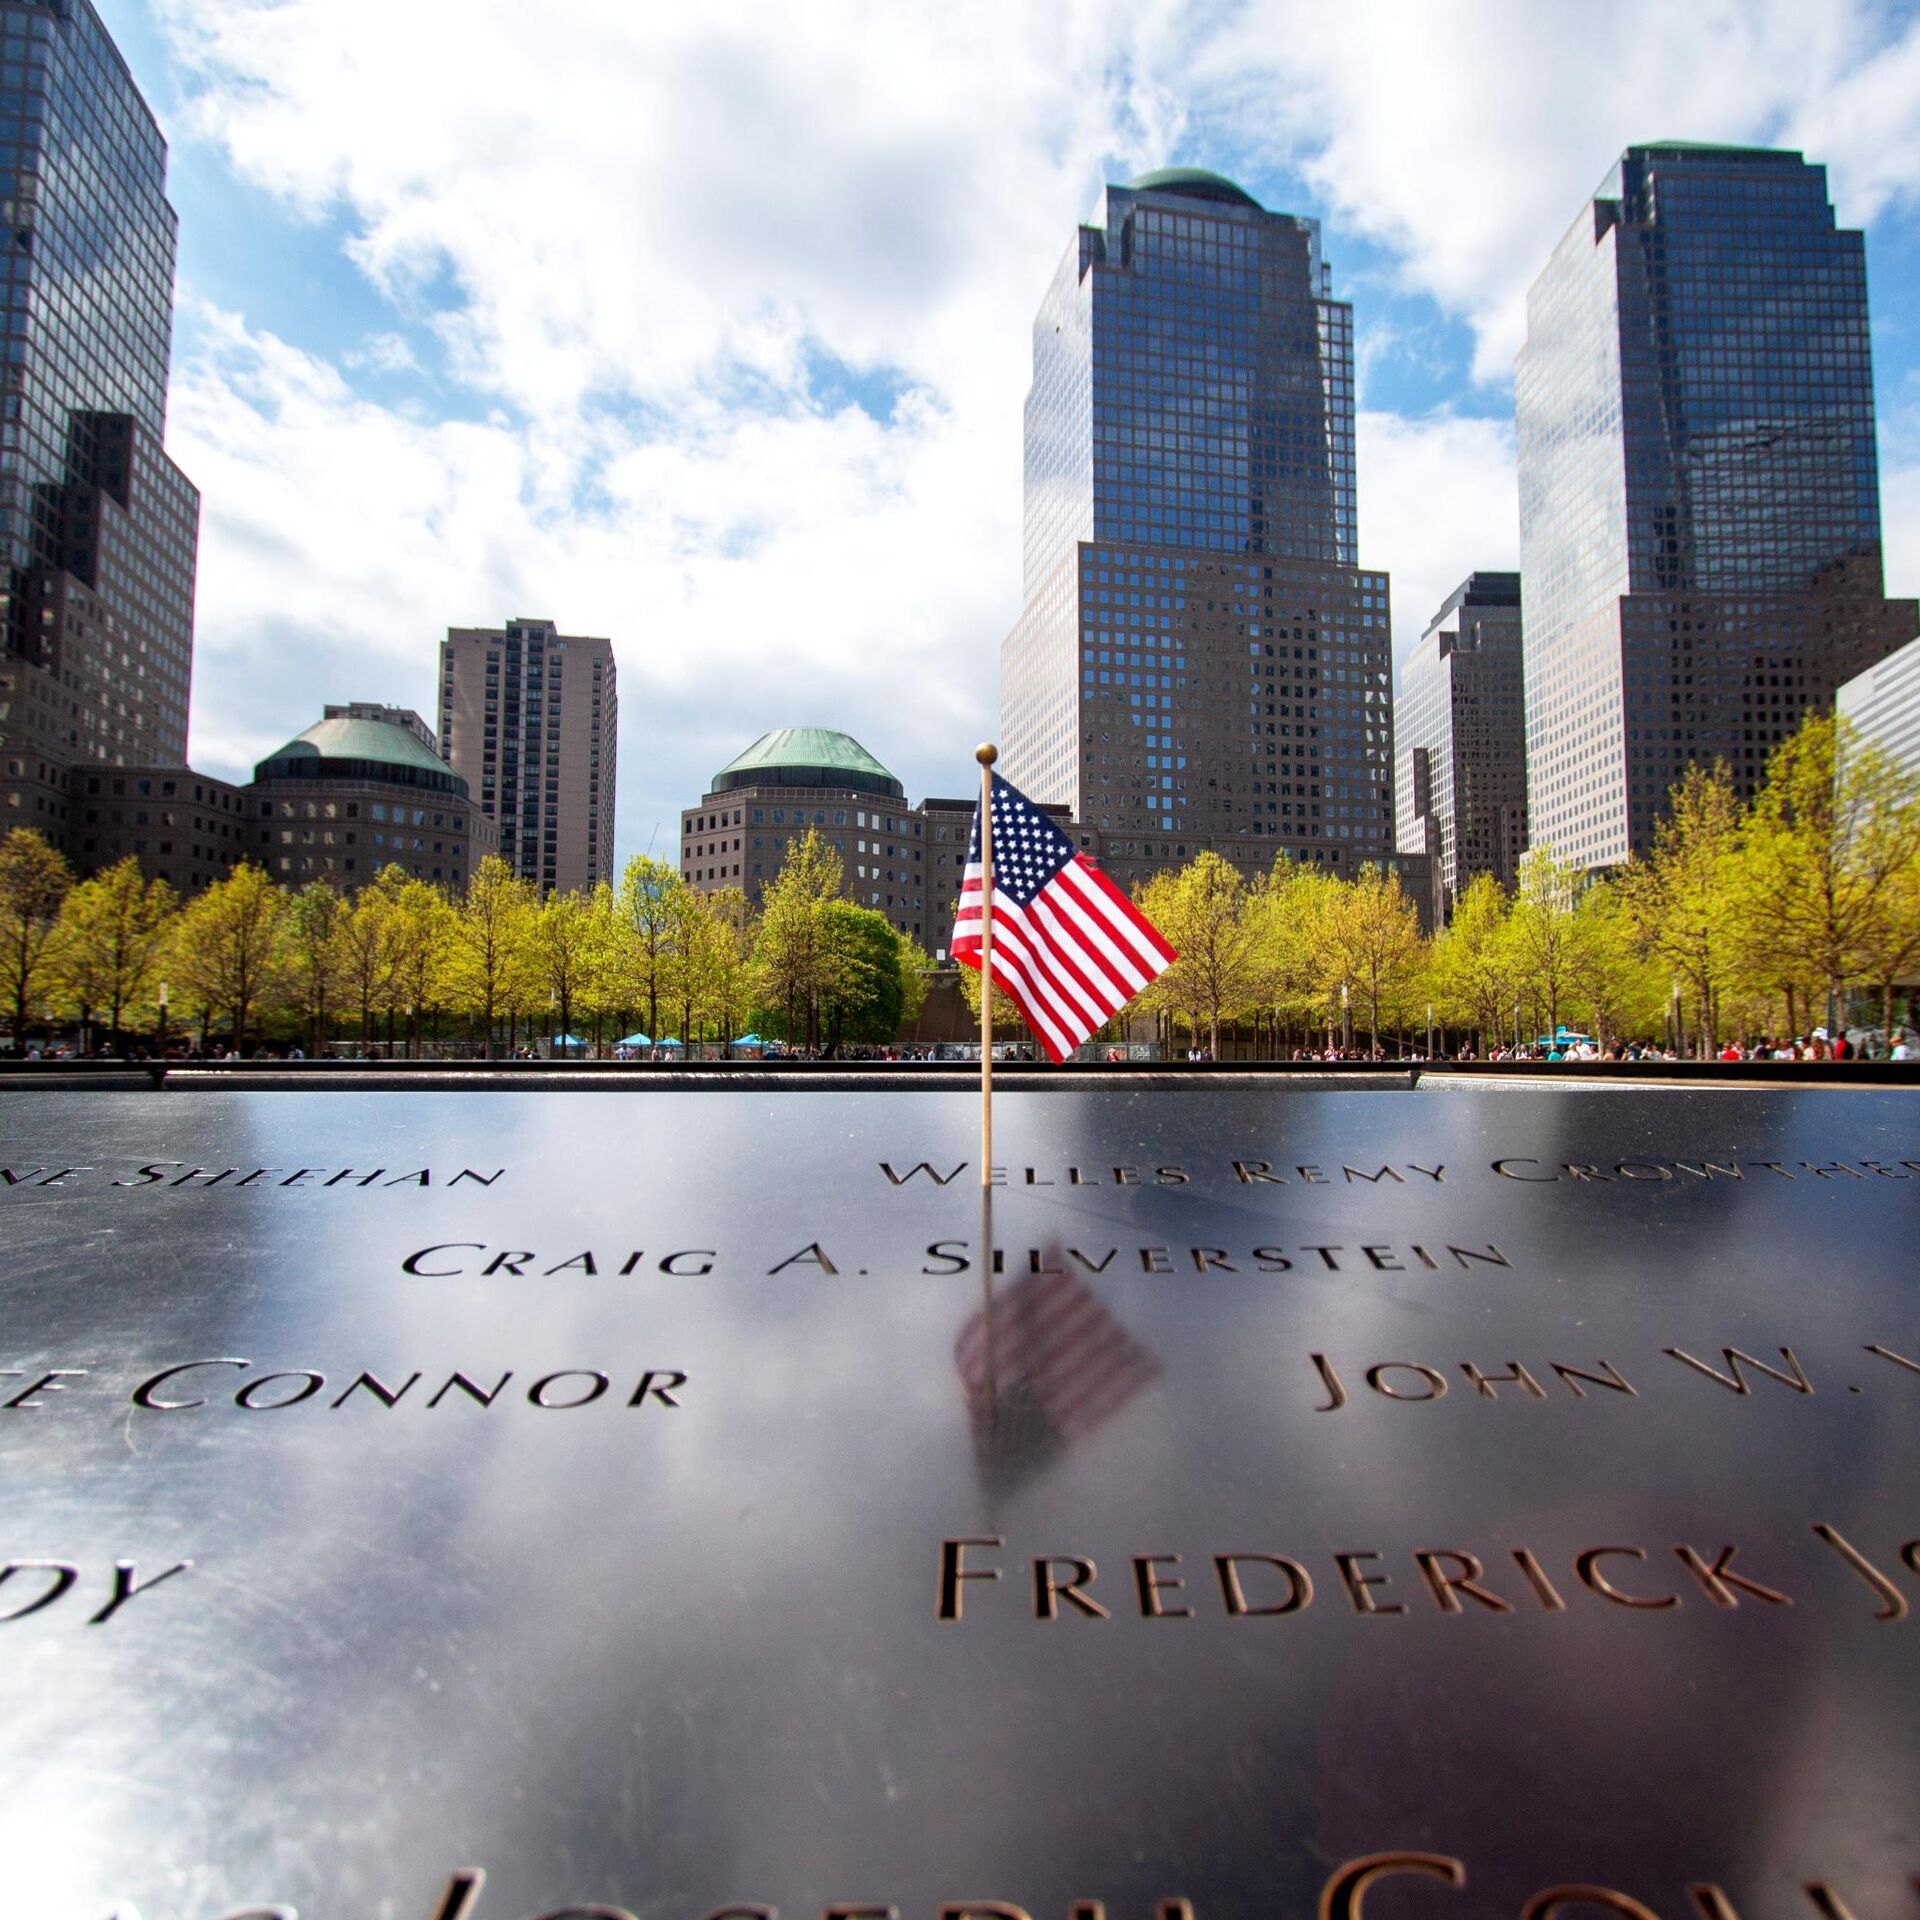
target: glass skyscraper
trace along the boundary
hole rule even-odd
[[[1823,170],[1791,152],[1661,143],[1627,150],[1532,287],[1516,379],[1531,835],[1582,866],[1610,865],[1648,847],[1669,790],[1690,762],[1724,760],[1743,794],[1753,791],[1771,749],[1846,679],[1914,634],[1915,603],[1884,600],[1863,235],[1836,228]]]
[[[1482,872],[1512,887],[1527,840],[1520,575],[1508,572],[1475,572],[1449,595],[1403,663],[1395,708],[1396,820],[1400,850],[1431,855],[1447,906]]]
[[[199,495],[163,451],[170,352],[176,221],[165,195],[166,148],[158,127],[89,0],[0,0],[0,413],[0,749],[8,824],[42,825],[64,810],[64,767],[76,763],[185,764]]]
[[[1356,563],[1352,308],[1333,298],[1315,221],[1267,211],[1237,185],[1199,169],[1171,169],[1106,189],[1092,224],[1081,227],[1038,311],[1025,429],[1024,609],[1002,649],[1003,772],[1038,801],[1067,804],[1122,884],[1211,847],[1251,874],[1283,852],[1346,872],[1392,848],[1389,582]]]

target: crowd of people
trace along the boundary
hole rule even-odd
[[[1474,1048],[1399,1051],[1364,1046],[1294,1047],[1287,1057],[1294,1063],[1630,1063],[1695,1061],[1696,1055],[1656,1043],[1614,1039],[1603,1046],[1587,1035]],[[77,1059],[145,1064],[221,1062],[234,1059],[302,1061],[309,1057],[299,1043],[250,1043],[238,1052],[216,1035],[200,1045],[191,1035],[171,1038],[164,1048],[155,1040],[133,1035],[84,1047],[63,1039],[28,1041],[24,1059],[68,1062]],[[1766,1036],[1748,1043],[1728,1042],[1712,1058],[1723,1063],[1758,1061],[1829,1062],[1920,1059],[1920,1043],[1908,1028],[1897,1029],[1890,1049],[1879,1032],[1831,1032],[1824,1025],[1803,1036]],[[924,1042],[847,1046],[833,1051],[769,1042],[750,1050],[733,1049],[729,1058],[786,1061],[829,1059],[848,1064],[910,1064],[978,1058],[978,1043]],[[620,1046],[595,1049],[585,1047],[553,1058],[610,1060],[663,1065],[681,1063],[689,1056],[680,1048]],[[312,1057],[329,1060],[406,1058],[405,1047],[376,1043],[328,1047]],[[995,1060],[1026,1062],[1042,1057],[1032,1042],[995,1042]],[[1211,1046],[1170,1049],[1168,1057],[1202,1065],[1216,1058]],[[531,1044],[502,1048],[499,1058],[528,1061],[549,1057]],[[1112,1064],[1129,1064],[1129,1048],[1101,1045],[1090,1056]],[[433,1057],[479,1058],[477,1049],[468,1047],[453,1055],[437,1047]],[[719,1047],[702,1046],[692,1056],[699,1059],[723,1058]]]
[[[1482,1053],[1469,1045],[1452,1052],[1396,1054],[1385,1050],[1335,1046],[1324,1049],[1295,1048],[1290,1057],[1297,1062],[1368,1061],[1519,1062],[1532,1063],[1595,1062],[1622,1063],[1695,1061],[1696,1055],[1656,1043],[1614,1039],[1603,1047],[1590,1037],[1568,1035],[1560,1039],[1496,1045]],[[1890,1050],[1879,1035],[1830,1034],[1826,1027],[1817,1027],[1807,1036],[1763,1037],[1748,1043],[1729,1041],[1711,1057],[1724,1063],[1771,1060],[1813,1062],[1889,1059],[1904,1062],[1920,1058],[1913,1035],[1904,1028],[1897,1031]],[[1211,1059],[1208,1049],[1190,1050],[1188,1059]]]

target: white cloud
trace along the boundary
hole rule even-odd
[[[156,0],[196,88],[189,126],[305,218],[343,218],[355,262],[413,323],[438,331],[450,373],[500,409],[476,425],[370,403],[328,365],[225,316],[177,377],[172,450],[206,493],[195,750],[234,768],[286,736],[324,698],[360,691],[426,700],[439,631],[523,611],[614,638],[622,672],[621,844],[639,844],[763,727],[811,722],[851,729],[918,791],[961,781],[965,746],[991,728],[997,641],[1017,610],[1020,422],[1032,308],[1115,150],[1128,168],[1160,161],[1177,114],[1127,45],[1152,46],[1172,12],[1148,0],[1040,11],[1009,3],[936,12],[860,5],[676,8],[373,0]],[[883,426],[844,397],[871,380],[894,402]],[[266,650],[284,666],[267,680],[244,670]],[[339,685],[349,668],[383,686]]]
[[[1843,219],[1897,204],[1920,175],[1920,36],[1866,3],[1622,1],[1598,15],[1570,0],[1354,0],[1331,12],[1309,0],[1066,0],[1066,4],[717,0],[696,9],[574,0],[152,0],[183,70],[187,136],[215,144],[241,176],[284,197],[290,217],[340,222],[354,263],[395,311],[334,365],[234,314],[205,315],[177,372],[171,449],[205,492],[195,754],[236,771],[344,696],[428,701],[443,628],[533,613],[616,640],[622,679],[621,848],[633,851],[763,727],[814,722],[853,730],[917,792],[955,787],[994,711],[997,643],[1017,609],[1021,415],[1034,305],[1102,179],[1167,160],[1300,168],[1327,203],[1330,256],[1354,233],[1385,248],[1402,280],[1475,328],[1479,376],[1504,377],[1528,281],[1622,145],[1644,137],[1805,138],[1833,163]],[[1511,433],[1451,411],[1407,420],[1374,409],[1360,421],[1362,558],[1393,572],[1402,646],[1466,571],[1514,563]],[[402,404],[376,404],[355,380],[410,375],[437,342],[439,361]],[[434,418],[447,393],[476,418]]]
[[[1622,148],[1661,138],[1796,144],[1830,165],[1841,219],[1857,224],[1920,192],[1920,23],[1891,5],[1859,0],[1714,0],[1681,8],[1666,0],[1619,0],[1599,10],[1579,0],[1446,0],[1414,7],[1397,0],[1359,0],[1331,9],[1310,0],[1253,0],[1195,54],[1191,77],[1212,118],[1276,163],[1299,167],[1335,216],[1330,250],[1338,257],[1338,229],[1360,233],[1397,255],[1403,283],[1471,322],[1477,335],[1476,378],[1504,381],[1523,333],[1525,289]]]
[[[420,363],[410,344],[401,334],[387,331],[367,335],[358,348],[343,355],[343,365],[352,370],[368,370],[381,373],[418,373],[422,371]]]
[[[1359,547],[1362,564],[1390,568],[1396,656],[1403,655],[1448,594],[1472,571],[1517,569],[1518,515],[1512,429],[1506,422],[1444,414],[1416,419],[1385,412],[1363,411],[1356,422],[1357,460],[1361,477]]]
[[[710,408],[669,441],[599,436],[589,505],[575,499],[582,471],[537,432],[503,413],[479,422],[435,422],[357,398],[332,367],[225,314],[199,316],[200,348],[176,373],[170,447],[204,490],[194,760],[236,774],[315,717],[323,699],[392,698],[430,713],[437,642],[447,624],[494,624],[514,613],[553,616],[565,631],[613,636],[621,669],[623,848],[699,797],[708,775],[768,725],[846,726],[906,777],[946,786],[992,709],[994,642],[1014,609],[1014,569],[969,565],[968,555],[1017,553],[1017,498],[1007,486],[981,486],[975,435],[950,412],[910,399],[906,424],[884,428],[860,410],[732,415]]]

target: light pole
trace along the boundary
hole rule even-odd
[[[1426,1009],[1427,1023],[1426,1057],[1430,1062],[1434,1057],[1434,1011],[1433,1004],[1429,1002]]]
[[[1342,1029],[1342,1048],[1343,1054],[1351,1051],[1351,1028],[1349,986],[1344,980],[1341,986]]]
[[[1670,981],[1669,1024],[1669,1050],[1677,1057],[1681,1051],[1680,1004],[1680,989],[1676,975]]]
[[[159,1020],[158,1044],[160,1056],[164,1060],[167,1048],[167,1027],[169,1003],[169,984],[164,980],[158,984],[157,997]]]

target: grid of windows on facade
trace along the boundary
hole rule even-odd
[[[1836,713],[1863,737],[1887,754],[1909,774],[1920,778],[1920,639],[1915,639],[1874,664],[1869,670],[1842,685],[1836,695]]]
[[[1392,847],[1390,636],[1387,579],[1356,566],[1351,307],[1332,298],[1315,222],[1269,212],[1219,176],[1179,168],[1107,190],[1099,219],[1082,231],[1041,306],[1026,419],[1026,592],[1021,616],[1001,649],[1004,772],[1036,800],[1071,807],[1123,881],[1209,846],[1252,873],[1283,852],[1348,868]]]
[[[1102,835],[1110,860],[1184,860],[1201,846],[1214,847],[1243,866],[1266,867],[1279,852],[1348,869],[1385,853],[1392,842],[1390,619],[1385,575],[1096,545],[1085,550],[1080,605],[1082,752],[1080,816]]]
[[[297,886],[317,877],[350,891],[372,880],[388,866],[397,865],[410,876],[453,888],[463,885],[467,871],[466,823],[460,812],[415,804],[406,798],[372,799],[296,797],[262,798],[257,801],[262,861],[282,884]]]
[[[922,941],[929,931],[923,819],[902,801],[891,806],[875,805],[872,795],[827,790],[798,802],[793,793],[770,788],[708,797],[701,807],[682,814],[681,874],[703,893],[738,888],[756,911],[784,862],[790,845],[811,831],[841,860],[843,897],[883,914],[896,931]]]
[[[612,877],[617,689],[613,657],[607,641],[561,636],[551,621],[511,621],[500,631],[452,630],[443,648],[441,688],[441,753],[467,783],[483,814],[498,824],[498,853],[515,872],[547,891],[587,890]]]
[[[1670,145],[1629,149],[1554,254],[1529,298],[1528,333],[1516,371],[1522,550],[1528,597],[1528,746],[1531,830],[1565,856],[1596,866],[1645,850],[1672,785],[1693,762],[1725,756],[1742,793],[1752,792],[1772,748],[1843,681],[1913,633],[1912,603],[1884,600],[1863,236],[1836,228],[1823,169],[1790,152]]]
[[[1351,307],[1324,298],[1315,223],[1238,207],[1168,209],[1144,203],[1130,211],[1121,258],[1092,268],[1093,476],[1095,527],[1109,537],[1236,552],[1261,551],[1351,565],[1356,551]]]
[[[254,854],[245,801],[239,789],[183,768],[91,768],[73,774],[74,820],[67,844],[77,873],[85,878],[132,854],[145,876],[164,880],[184,896],[199,891]]]
[[[40,737],[73,757],[125,761],[142,755],[184,758],[198,496],[163,454],[176,221],[164,195],[165,147],[154,121],[88,0],[54,5],[0,1],[0,222],[10,241],[0,268],[0,549],[8,650],[42,672]]]
[[[1519,574],[1478,572],[1456,589],[1432,620],[1402,667],[1395,719],[1397,845],[1402,852],[1430,855],[1438,865],[1444,901],[1452,901],[1480,873],[1512,887],[1526,842],[1524,688]]]

